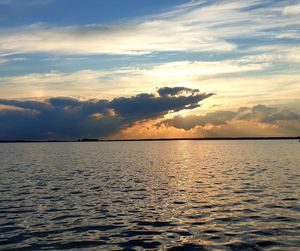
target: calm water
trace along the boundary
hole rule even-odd
[[[83,250],[138,250],[142,249],[167,250],[300,250],[300,144],[296,141],[173,141],[169,142],[137,142],[0,144],[0,192],[0,250],[60,250],[81,248]]]

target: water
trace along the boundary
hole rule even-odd
[[[67,249],[98,250],[138,250],[142,249],[165,250],[300,250],[300,142],[288,141],[190,141],[79,143],[46,143],[0,144],[1,195],[0,200],[0,250],[63,250]]]

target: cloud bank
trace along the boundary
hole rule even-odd
[[[215,126],[224,125],[234,120],[245,121],[255,120],[256,122],[268,124],[272,124],[277,123],[283,121],[296,121],[300,123],[300,114],[292,111],[276,108],[278,107],[270,107],[263,105],[258,105],[251,107],[241,107],[236,111],[221,111],[209,112],[204,115],[189,115],[184,117],[182,116],[176,116],[173,118],[162,121],[159,125],[165,125],[186,130],[189,130],[198,126],[214,125]]]
[[[300,113],[286,109],[281,109],[277,107],[273,107],[262,105],[256,105],[252,107],[241,107],[236,111],[220,111],[208,112],[207,114],[203,115],[176,116],[172,118],[164,120],[156,124],[158,129],[163,128],[176,129],[183,130],[188,133],[191,137],[199,136],[206,137],[246,136],[300,136]]]
[[[0,139],[22,139],[31,140],[54,139],[73,139],[85,137],[94,138],[106,137],[112,135],[122,129],[131,126],[133,123],[161,117],[171,112],[175,112],[186,109],[193,109],[200,106],[199,102],[213,95],[213,93],[201,93],[198,89],[193,89],[177,87],[178,88],[166,88],[158,89],[156,94],[150,93],[143,93],[130,97],[119,97],[112,100],[100,99],[102,100],[89,100],[83,101],[75,98],[63,97],[55,97],[47,99],[43,101],[35,101],[29,100],[25,101],[15,100],[0,99]]]

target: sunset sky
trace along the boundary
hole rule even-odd
[[[294,0],[126,0],[77,0],[0,0],[0,139],[75,139],[84,137],[117,139],[122,138],[207,137],[269,136],[300,136],[300,0]]]

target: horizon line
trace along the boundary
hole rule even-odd
[[[194,140],[198,141],[213,140],[263,140],[300,140],[300,136],[293,136],[289,137],[281,136],[275,136],[271,137],[209,137],[193,138],[187,137],[189,138],[153,138],[131,139],[101,139],[87,138],[68,140],[58,140],[54,139],[48,140],[1,140],[0,138],[0,143],[53,143],[58,142],[56,143],[73,142],[120,142],[125,141],[123,142],[129,141],[127,142],[136,141],[171,141],[190,140],[190,141]]]

